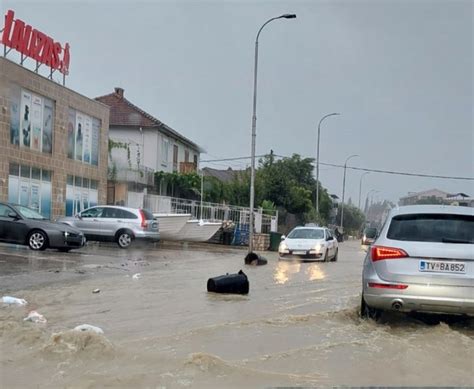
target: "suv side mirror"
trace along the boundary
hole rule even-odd
[[[82,220],[82,217],[80,213],[78,213],[74,216],[80,220]]]
[[[283,240],[287,238],[285,237],[287,236],[283,235],[281,236],[281,240]]]

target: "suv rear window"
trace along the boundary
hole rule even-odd
[[[461,243],[474,243],[474,216],[468,215],[438,214],[411,214],[407,215],[401,215],[395,216],[392,220],[386,237],[393,240],[409,241],[428,242]]]
[[[143,209],[142,210],[142,211],[147,221],[148,220],[154,220],[154,216],[153,215],[150,211]]]

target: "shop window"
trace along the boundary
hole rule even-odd
[[[92,180],[88,178],[76,176],[67,176],[66,197],[66,216],[72,216],[89,208],[97,205],[98,199],[98,183],[96,180]]]
[[[17,86],[13,86],[10,98],[10,142],[21,147],[52,154],[54,111],[54,102],[47,98],[33,93]]]
[[[67,150],[68,158],[77,160],[92,165],[98,166],[99,158],[100,131],[101,121],[88,115],[70,108],[68,114],[67,137],[68,135]]]
[[[19,170],[20,168],[18,164],[14,163],[10,163],[9,166],[9,174],[13,176],[19,176]]]
[[[20,204],[35,210],[47,218],[51,218],[51,172],[44,169],[11,163],[9,167],[8,198],[8,202]]]

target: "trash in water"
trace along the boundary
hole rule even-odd
[[[257,254],[253,252],[249,252],[245,258],[245,264],[248,265],[258,266],[262,265],[266,265],[268,262],[266,259]]]
[[[249,282],[247,277],[245,273],[241,270],[236,274],[228,274],[216,277],[210,278],[207,283],[207,288],[208,292],[220,293],[239,294],[249,294]]]
[[[1,301],[5,304],[16,305],[20,305],[20,306],[28,304],[26,300],[13,297],[9,296],[3,296]]]
[[[22,320],[26,321],[30,321],[36,323],[46,323],[47,321],[45,317],[37,312],[38,311],[30,311],[27,317]]]
[[[96,288],[98,289],[95,289],[91,292],[95,294],[100,293],[100,289]]]
[[[74,328],[75,331],[88,332],[93,332],[99,334],[104,334],[104,332],[101,328],[87,324],[81,324],[83,325],[79,325]]]
[[[137,273],[132,276],[133,279],[137,279],[141,278],[141,273]]]

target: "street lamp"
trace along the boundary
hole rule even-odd
[[[369,196],[373,193],[379,192],[378,190],[372,189],[371,190],[367,192],[366,198],[366,202],[369,203]],[[366,217],[368,216],[368,212],[367,212]],[[368,211],[369,209],[366,210]],[[370,206],[369,207],[370,209]]]
[[[278,19],[292,19],[296,18],[296,14],[284,14],[277,17],[274,17],[268,20],[262,25],[258,31],[255,42],[254,74],[253,108],[252,123],[251,159],[251,171],[250,194],[250,204],[249,227],[249,252],[253,252],[253,237],[254,217],[253,213],[255,193],[255,159],[256,137],[256,124],[257,86],[258,49],[258,42],[259,36],[264,27],[271,22]]]
[[[341,213],[340,228],[341,226],[341,233],[344,233],[343,225],[344,207],[345,186],[346,174],[347,162],[350,161],[348,160],[354,157],[359,157],[359,155],[350,155],[346,160],[344,165],[343,184],[342,200]]]
[[[316,211],[318,218],[319,216],[319,163],[320,151],[319,153],[320,145],[320,133],[321,123],[327,118],[331,116],[341,115],[339,114],[341,113],[331,113],[322,117],[319,122],[318,127],[317,151],[316,175]]]
[[[362,180],[365,175],[370,174],[370,172],[366,172],[362,174],[360,178],[359,195],[359,197],[358,208],[361,209],[361,196],[362,184]]]

